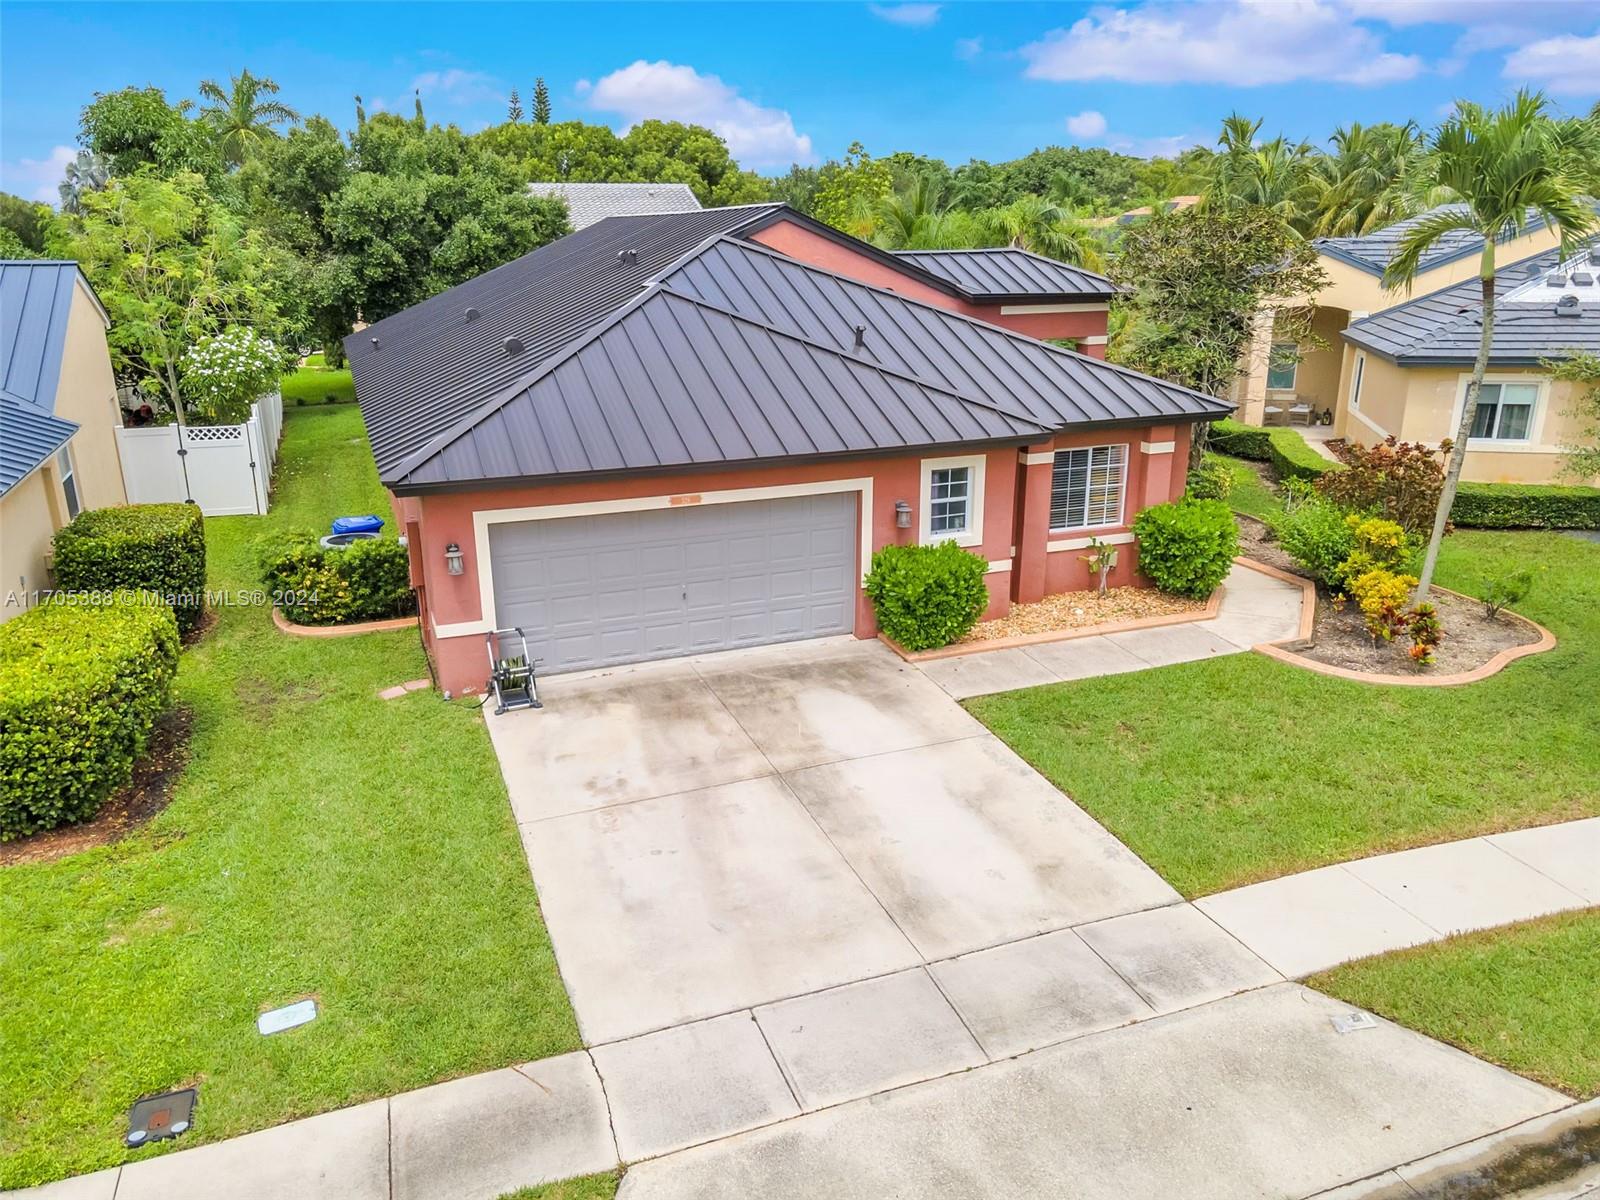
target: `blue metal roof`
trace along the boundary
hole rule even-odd
[[[24,401],[6,395],[0,397],[0,497],[50,458],[79,428],[76,423],[56,416]]]
[[[0,260],[0,393],[53,412],[75,284],[80,274],[77,262],[41,260]]]

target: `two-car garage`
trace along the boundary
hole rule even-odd
[[[546,673],[848,633],[853,629],[859,577],[858,492],[838,492],[726,503],[707,503],[491,523],[488,530],[496,625],[521,627]]]

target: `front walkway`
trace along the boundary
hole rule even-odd
[[[1245,652],[1259,644],[1296,638],[1301,632],[1302,588],[1244,565],[1235,565],[1224,584],[1216,618],[988,651],[917,663],[920,670],[956,699],[1085,678],[1129,672]]]

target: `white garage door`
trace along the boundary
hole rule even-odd
[[[851,492],[490,525],[490,545],[497,624],[521,627],[545,673],[845,633],[853,629],[857,578],[857,496]]]

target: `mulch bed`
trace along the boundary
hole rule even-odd
[[[0,866],[50,861],[122,839],[160,813],[171,800],[173,790],[187,762],[193,714],[186,706],[170,709],[156,722],[145,754],[135,765],[131,780],[109,798],[91,820],[0,843]]]
[[[1408,657],[1409,641],[1403,634],[1390,643],[1375,642],[1367,631],[1359,607],[1351,601],[1339,609],[1326,601],[1319,603],[1312,645],[1296,652],[1315,661],[1370,674],[1429,676],[1463,673],[1483,665],[1501,651],[1540,640],[1540,632],[1526,620],[1504,611],[1494,620],[1486,619],[1484,607],[1479,601],[1432,589],[1430,595],[1445,630],[1432,666],[1419,667]]]
[[[1303,578],[1311,578],[1307,571],[1287,553],[1275,539],[1266,524],[1259,519],[1243,514],[1235,514],[1239,532],[1239,554]]]
[[[1125,587],[1108,588],[1103,595],[1092,589],[1055,594],[1037,602],[1013,605],[1006,617],[978,623],[959,643],[981,642],[1019,636],[1085,628],[1113,622],[1197,613],[1205,609],[1207,601],[1167,595],[1154,588]]]

